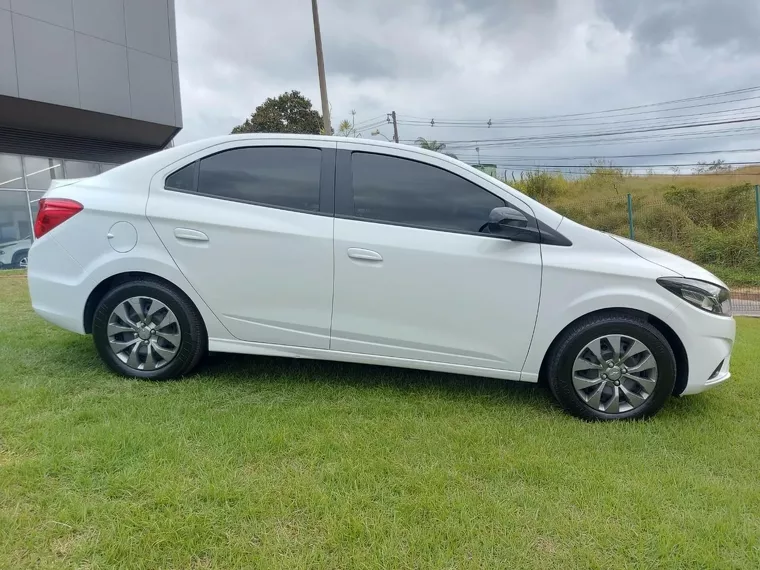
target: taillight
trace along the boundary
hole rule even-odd
[[[34,226],[34,236],[38,239],[79,212],[83,210],[82,204],[73,200],[67,199],[52,198],[46,199],[44,198],[39,200],[39,209]]]

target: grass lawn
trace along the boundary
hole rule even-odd
[[[654,420],[644,423],[588,424],[563,415],[535,386],[472,378],[353,365],[213,355],[197,375],[180,382],[156,383],[123,380],[109,373],[99,361],[90,340],[49,326],[31,312],[24,276],[1,276],[0,281],[0,568],[431,568],[760,568],[760,402],[758,358],[760,320],[740,319],[731,382],[706,394],[672,400]]]

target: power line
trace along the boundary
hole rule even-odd
[[[760,148],[752,148],[750,149],[729,149],[682,152],[643,154],[615,155],[591,155],[585,156],[563,157],[531,156],[490,156],[487,158],[496,158],[522,160],[582,160],[587,159],[591,160],[598,159],[625,158],[640,158],[651,157],[678,156],[731,153],[744,152],[760,152]]]
[[[623,169],[638,169],[684,167],[692,167],[705,166],[705,163],[681,163],[677,164],[657,164],[635,165],[623,165],[601,166],[602,168]],[[564,165],[542,164],[535,165],[527,164],[511,164],[499,163],[499,167],[506,168],[515,167],[519,168],[523,167],[537,169],[551,169],[594,168],[598,165]],[[722,162],[721,165],[728,166],[750,166],[760,164],[760,161],[747,161],[745,162]]]
[[[360,127],[355,128],[356,132],[362,132],[373,129],[378,127],[387,125],[387,122],[384,120],[380,121],[378,121],[375,123]]]
[[[358,123],[357,123],[353,126],[358,129],[361,128],[366,128],[365,124],[373,123],[377,122],[382,119],[384,123],[385,121],[385,115],[380,115],[367,119],[363,120]]]
[[[760,134],[760,127],[750,127],[743,129],[730,129],[702,132],[670,133],[663,135],[621,137],[611,140],[605,140],[597,139],[589,141],[580,140],[556,143],[558,142],[531,141],[521,144],[507,143],[499,145],[490,145],[487,150],[507,150],[552,149],[575,148],[579,147],[590,148],[601,146],[606,147],[647,143],[666,144],[672,142],[695,141],[707,139],[712,140],[716,139],[733,138],[737,136],[750,136],[754,134]],[[447,149],[459,154],[473,150],[472,144],[466,147],[450,144]],[[415,141],[401,141],[412,145]]]
[[[560,143],[551,141],[533,140],[522,142],[518,144],[511,142],[489,145],[489,148],[508,148],[514,150],[536,148],[563,148],[605,146],[606,147],[625,144],[656,143],[678,142],[688,140],[712,139],[743,136],[760,133],[760,127],[745,127],[741,128],[719,129],[693,132],[673,133],[658,135],[620,137],[612,139],[602,140],[597,139],[588,141],[582,139],[565,141]],[[469,150],[474,146],[470,144],[458,144],[449,142],[447,147],[458,152],[462,150]],[[411,144],[413,140],[405,140],[404,142]]]
[[[594,170],[594,167],[585,166],[553,168],[547,167],[523,167],[498,165],[498,170],[502,170],[518,172],[542,172],[564,174],[571,174],[584,175]],[[670,176],[722,176],[745,177],[760,177],[760,172],[747,173],[736,170],[721,172],[688,172],[684,173],[662,172],[654,172],[653,175]],[[611,167],[612,170],[632,171],[637,170],[644,171],[644,174],[649,175],[649,171],[656,168],[652,166],[642,167],[624,167]],[[639,176],[643,174],[632,173],[632,176]],[[682,165],[673,165],[679,167]]]
[[[753,122],[760,121],[760,116],[747,118],[719,121],[696,123],[685,123],[677,125],[671,125],[638,129],[633,129],[613,131],[585,132],[587,133],[562,133],[540,136],[487,139],[477,139],[450,141],[440,141],[447,144],[460,143],[480,146],[481,148],[511,142],[521,142],[533,140],[548,141],[570,139],[595,138],[631,134],[664,131],[682,129],[689,129],[702,127]]]
[[[703,112],[652,117],[622,120],[623,121],[608,121],[589,123],[571,121],[559,123],[524,123],[498,124],[494,122],[452,123],[436,122],[436,126],[443,128],[482,128],[486,129],[527,128],[546,128],[592,126],[614,125],[618,124],[667,121],[680,118],[713,115],[721,115],[731,113],[741,113],[760,108],[760,105],[749,106]],[[398,123],[413,126],[429,126],[429,122],[410,121],[400,119]],[[632,116],[638,113],[627,115],[621,115],[606,117],[592,117],[592,119],[601,119]],[[748,99],[760,99],[759,96]]]
[[[759,90],[760,86],[754,86],[741,89],[674,100],[647,104],[596,111],[578,113],[515,118],[497,119],[491,122],[501,122],[525,120],[539,120],[565,118],[604,114],[608,113],[656,107],[701,100],[724,97],[730,95],[735,95]],[[486,122],[486,120],[459,120],[455,119],[450,122],[462,121],[467,122]],[[431,120],[423,117],[416,117],[410,116],[409,117],[428,122]],[[441,119],[435,123],[448,121],[446,119]],[[728,101],[721,103],[710,103],[713,104],[720,104],[732,102],[733,101]]]

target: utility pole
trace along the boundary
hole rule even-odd
[[[321,34],[317,4],[317,0],[312,0],[312,8],[314,32],[315,36],[316,51],[321,97],[325,135],[330,136],[332,133],[326,83],[323,54]]]
[[[393,141],[397,143],[399,143],[398,129],[397,122],[396,112],[392,111],[390,114],[392,121],[394,134],[393,135]]]

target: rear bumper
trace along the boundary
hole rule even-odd
[[[44,319],[64,329],[81,334],[85,334],[83,320],[86,297],[81,286],[82,268],[50,235],[34,243],[30,252],[27,278],[33,310]]]

